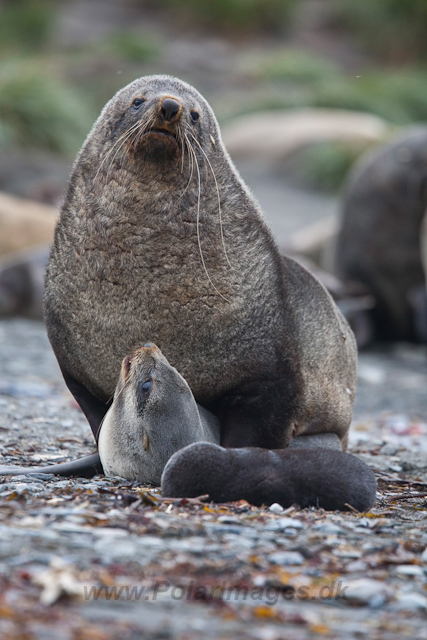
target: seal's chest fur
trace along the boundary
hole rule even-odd
[[[235,200],[223,216],[229,256],[227,261],[220,237],[215,207],[202,199],[203,215],[197,235],[194,200],[191,191],[182,203],[147,203],[145,210],[125,211],[116,193],[115,207],[110,209],[107,215],[98,209],[91,215],[64,218],[59,228],[63,235],[61,245],[53,248],[48,275],[48,290],[56,292],[51,302],[67,331],[67,351],[71,360],[78,351],[80,359],[71,365],[94,391],[108,398],[115,386],[121,360],[130,350],[147,341],[153,341],[161,347],[172,364],[180,370],[198,399],[206,401],[233,385],[243,369],[263,370],[259,349],[267,360],[275,356],[265,346],[266,335],[262,327],[276,320],[264,312],[272,291],[274,258],[265,253],[265,243],[271,241],[255,209],[248,210],[247,203]],[[234,211],[247,210],[247,218],[239,220]],[[258,234],[252,228],[252,240],[246,239],[253,224],[259,227]],[[199,242],[202,247],[204,266],[201,261]]]

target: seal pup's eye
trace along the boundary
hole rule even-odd
[[[145,101],[145,99],[141,98],[135,98],[132,104],[133,108],[138,110]]]
[[[193,122],[197,122],[199,119],[199,113],[196,111],[191,111],[190,115]]]
[[[143,382],[141,386],[142,396],[143,400],[147,400],[149,396],[152,388],[152,379],[148,379]]]
[[[136,394],[137,411],[138,415],[143,415],[152,389],[153,383],[151,378],[148,378],[143,381],[139,381],[137,385]]]

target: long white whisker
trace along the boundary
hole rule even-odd
[[[210,283],[219,296],[223,298],[227,303],[229,300],[223,296],[214,284],[208,273],[205,262],[203,254],[200,236],[200,211],[201,189],[201,183],[200,172],[198,162],[194,151],[193,149],[195,164],[196,168],[198,177],[198,198],[197,207],[196,228],[197,238],[200,255],[203,268],[208,279]],[[188,137],[186,135],[187,143],[189,143]]]
[[[190,185],[193,175],[193,170],[194,166],[193,155],[194,152],[190,143],[187,137],[188,136],[185,136],[187,145],[186,144],[188,151],[189,165],[190,163],[190,158],[191,160],[191,167],[190,176],[186,186],[179,198],[180,199],[184,196],[188,189]]]
[[[122,140],[134,131],[134,130],[138,128],[139,124],[139,123],[134,124],[131,128],[127,130],[121,135],[108,152],[102,161],[98,169],[96,174],[95,179],[97,178],[105,163],[110,157],[111,155],[119,144],[120,144]]]
[[[213,169],[212,165],[209,159],[198,140],[196,138],[190,130],[190,134],[200,149],[208,164],[210,168],[215,183],[218,201],[219,220],[220,228],[221,239],[224,252],[227,261],[230,267],[233,268],[230,262],[226,248],[223,230],[222,217],[222,212],[221,205],[219,188],[215,173]]]

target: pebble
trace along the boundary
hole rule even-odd
[[[279,528],[285,529],[289,527],[296,529],[303,529],[303,524],[300,520],[293,518],[281,518],[276,521],[276,523],[281,527]]]
[[[393,604],[393,608],[399,610],[427,610],[427,598],[423,595],[416,592],[412,592],[397,596],[397,601]]]
[[[14,397],[23,397],[21,398],[34,397],[43,398],[51,396],[53,391],[52,387],[45,384],[28,382],[16,380],[8,382],[9,381],[0,382],[0,394],[7,395]]]
[[[398,452],[398,448],[397,446],[390,443],[386,443],[381,447],[380,451],[381,455],[389,456],[393,456]]]
[[[305,559],[301,553],[292,551],[284,551],[270,554],[267,558],[269,562],[279,565],[283,566],[288,565],[299,565],[303,564]]]
[[[302,523],[296,519],[284,517],[279,519],[270,521],[264,528],[265,531],[283,531],[291,528],[295,530],[298,529],[302,529],[303,527]]]
[[[281,505],[277,503],[274,503],[269,507],[269,511],[274,512],[272,513],[278,514],[282,513],[284,510],[284,509]]]
[[[339,534],[343,533],[343,529],[333,523],[329,522],[321,522],[323,523],[315,524],[312,528],[313,530],[319,532],[327,534]]]
[[[345,582],[345,586],[348,586],[345,592],[346,598],[352,602],[363,605],[368,605],[372,607],[380,606],[385,603],[388,598],[392,596],[392,590],[383,582],[376,580],[367,578],[363,578],[352,581]]]
[[[346,566],[346,571],[350,573],[364,573],[368,568],[368,566],[366,562],[360,560],[356,560],[351,562]]]
[[[418,565],[414,565],[408,564],[406,565],[397,565],[395,569],[396,573],[400,575],[411,576],[424,576],[424,572],[423,568]]]

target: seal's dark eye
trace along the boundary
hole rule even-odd
[[[153,380],[149,379],[143,382],[141,386],[142,391],[142,395],[144,399],[147,399],[151,391],[152,387],[152,381]]]
[[[140,106],[146,101],[142,98],[137,98],[133,100],[132,106],[136,109],[140,108]]]
[[[191,113],[190,114],[193,121],[193,122],[197,122],[199,119],[199,113],[195,111],[191,111]]]
[[[136,395],[137,407],[137,411],[139,415],[143,415],[146,406],[152,389],[153,383],[151,377],[143,381],[139,381],[137,386]]]

